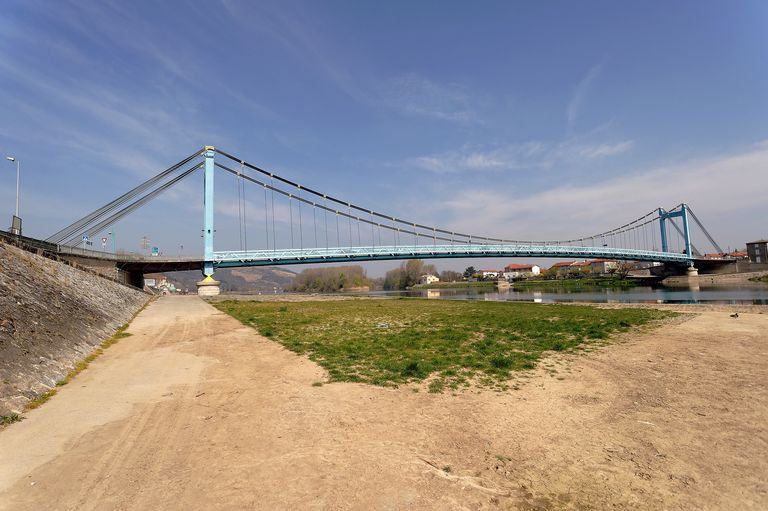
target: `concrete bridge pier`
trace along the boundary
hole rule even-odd
[[[215,280],[211,275],[207,275],[200,281],[196,282],[197,287],[199,296],[215,296],[220,294],[220,282]]]

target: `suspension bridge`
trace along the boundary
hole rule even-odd
[[[207,146],[159,173],[129,191],[51,235],[45,243],[61,254],[113,261],[118,267],[137,274],[201,268],[204,278],[199,284],[201,292],[214,293],[218,290],[214,276],[215,268],[410,259],[509,257],[590,258],[655,262],[694,268],[697,261],[705,261],[690,235],[694,224],[719,254],[722,250],[686,203],[670,208],[655,208],[646,214],[619,226],[596,234],[563,240],[515,240],[459,232],[427,225],[370,209],[296,183],[213,146]],[[104,233],[117,222],[199,170],[203,171],[203,255],[187,257],[150,257],[138,255],[119,255],[95,251],[80,246],[84,240]],[[215,177],[222,173],[234,176],[236,183],[239,247],[227,250],[215,250]],[[253,225],[260,225],[256,236]]]

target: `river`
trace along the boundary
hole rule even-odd
[[[628,288],[594,288],[576,289],[572,288],[520,289],[512,288],[504,291],[464,288],[423,289],[403,291],[377,291],[361,294],[371,296],[401,296],[456,300],[519,301],[541,303],[574,302],[609,303],[673,303],[694,304],[699,303],[768,305],[768,284],[746,284],[735,286],[702,286],[694,288],[678,287],[656,287],[644,286]]]

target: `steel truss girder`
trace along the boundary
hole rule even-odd
[[[692,258],[684,253],[676,253],[604,247],[561,246],[549,245],[515,245],[487,244],[485,245],[437,245],[342,247],[238,251],[224,251],[214,252],[213,263],[217,267],[308,264],[327,262],[342,262],[409,259],[496,257],[539,257],[587,259],[591,258],[691,264]]]

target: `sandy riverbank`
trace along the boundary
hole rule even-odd
[[[763,509],[768,507],[768,388],[768,314],[745,312],[736,320],[727,312],[703,310],[688,320],[643,333],[627,335],[620,342],[589,353],[551,357],[537,370],[522,377],[522,389],[503,393],[488,391],[434,394],[345,383],[312,386],[325,378],[319,366],[286,350],[193,296],[161,298],[139,315],[129,330],[135,335],[115,345],[46,405],[29,413],[27,419],[0,432],[0,509],[313,509]]]

